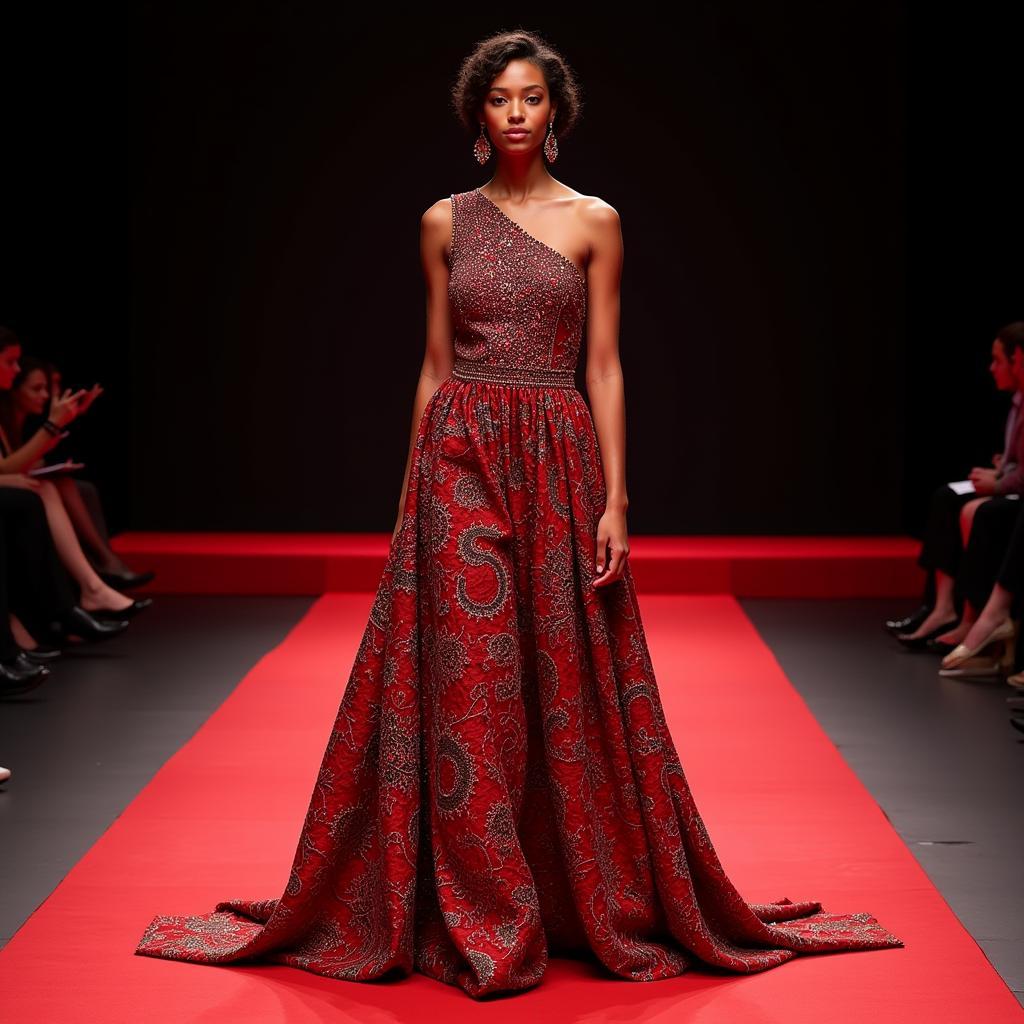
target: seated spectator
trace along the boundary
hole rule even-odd
[[[0,500],[0,600],[0,698],[25,693],[42,683],[50,673],[50,668],[29,658],[16,642],[10,627],[10,604],[8,584],[11,578],[9,539],[7,527],[11,524],[10,502]],[[20,501],[32,501],[28,496],[15,495],[15,505]],[[4,488],[4,499],[11,494]]]
[[[1017,622],[1024,611],[1024,516],[1018,514],[989,596],[964,638],[963,642],[943,658],[940,676],[988,675],[1002,669],[1007,682],[1019,692],[1024,692],[1024,672],[1012,672],[1016,667],[1014,656],[1018,631]],[[1024,718],[1013,719],[1014,728],[1024,729]]]
[[[60,496],[79,541],[100,577],[110,586],[138,587],[153,579],[155,573],[134,573],[111,548],[98,492],[92,483],[70,475],[61,475],[52,481]],[[20,445],[29,433],[26,424],[41,426],[47,416],[51,395],[59,393],[50,386],[52,379],[60,380],[59,375],[49,364],[24,354],[19,360],[20,369],[9,391],[0,392],[0,426],[12,445]],[[97,385],[87,393],[79,403],[78,415],[82,415],[103,390]]]
[[[931,608],[924,604],[908,618],[888,621],[885,625],[908,647],[921,649],[937,642],[942,635],[957,637],[962,636],[957,606],[962,600],[956,582],[974,516],[981,505],[993,496],[1024,492],[1024,322],[1014,322],[1001,328],[992,344],[990,370],[998,390],[1015,392],[1005,431],[1003,454],[993,456],[993,467],[973,467],[968,476],[974,487],[972,492],[960,494],[944,483],[933,492],[918,564],[934,578],[927,585],[935,592]]]
[[[105,640],[122,632],[128,625],[127,620],[98,618],[76,605],[70,581],[57,556],[42,500],[38,493],[40,482],[21,474],[0,474],[0,541],[7,551],[2,583],[7,590],[9,614],[5,618],[16,641],[29,660],[44,663],[60,655],[60,649],[48,645]]]
[[[18,475],[0,475],[0,699],[23,695],[42,683],[52,671],[43,662],[52,659],[52,650],[40,659],[41,645],[28,653],[21,649],[9,627],[15,609],[48,640],[53,637],[41,628],[41,623],[51,623],[68,632],[75,631],[90,640],[105,639],[122,632],[130,624],[126,621],[100,622],[74,605],[65,574],[57,563],[42,504],[31,488],[18,485]],[[0,783],[8,781],[12,774],[9,768],[0,768]]]
[[[1012,536],[1022,503],[1019,492],[995,496],[980,506],[974,518],[957,582],[963,596],[963,612],[959,624],[952,630],[935,638],[935,646],[944,645],[944,653],[948,653],[964,641],[989,597],[998,575],[1002,561]]]
[[[86,559],[57,489],[51,480],[38,480],[38,493],[43,502],[52,537],[61,561],[80,588],[80,605],[98,618],[126,619],[136,614],[152,604],[152,598],[133,600],[105,583]],[[74,393],[67,388],[62,395],[52,395],[49,416],[43,426],[19,446],[12,445],[0,427],[0,474],[25,474],[66,435],[64,428],[80,414],[79,404],[87,393],[84,389]],[[19,371],[20,340],[7,328],[0,328],[0,392],[9,390]]]

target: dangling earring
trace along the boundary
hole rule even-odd
[[[558,153],[558,145],[556,137],[553,131],[553,118],[549,125],[549,132],[543,146],[543,150],[549,162],[552,163],[557,159]]]
[[[475,141],[473,149],[475,157],[480,165],[485,164],[490,157],[492,152],[491,146],[484,129],[484,123],[480,122],[480,135]]]

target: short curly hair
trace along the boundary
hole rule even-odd
[[[563,56],[538,33],[524,30],[497,33],[481,40],[463,62],[452,87],[452,106],[463,126],[474,135],[479,132],[479,111],[485,100],[493,81],[512,60],[522,59],[537,65],[544,75],[551,101],[557,108],[553,130],[556,137],[561,138],[569,134],[577,124],[583,105],[580,87],[571,68]]]

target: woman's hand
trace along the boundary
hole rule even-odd
[[[14,487],[29,490],[39,490],[41,483],[38,479],[34,478],[22,473],[13,473],[9,474],[0,474],[0,486]]]
[[[976,493],[983,495],[991,495],[995,493],[995,487],[997,470],[984,467],[973,467],[969,474],[968,478],[974,483]]]
[[[87,392],[83,389],[73,393],[69,387],[59,396],[55,394],[51,402],[49,417],[57,426],[64,426],[73,421],[80,412],[79,403],[82,398]]]
[[[82,415],[87,411],[98,396],[103,392],[103,388],[97,383],[90,389],[84,393],[78,405],[78,415]]]
[[[606,509],[599,521],[597,532],[597,558],[596,569],[598,576],[593,580],[592,585],[598,587],[609,585],[622,577],[629,552],[625,512],[617,509]]]

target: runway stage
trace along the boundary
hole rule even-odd
[[[144,927],[154,914],[210,912],[218,900],[271,897],[281,894],[315,776],[373,595],[334,593],[306,600],[163,596],[118,652],[96,650],[82,668],[69,662],[38,693],[34,710],[6,706],[5,732],[18,717],[64,709],[60,720],[50,719],[50,742],[73,735],[81,750],[95,737],[94,759],[106,762],[108,786],[101,786],[90,763],[42,779],[21,759],[18,787],[4,794],[8,850],[33,812],[23,806],[35,789],[105,790],[119,774],[126,789],[142,787],[0,951],[0,1021],[404,1021],[445,1013],[458,1019],[510,1020],[526,1011],[544,1020],[692,1020],[706,1022],[903,1021],[1020,1020],[1022,1009],[864,785],[819,724],[740,603],[732,595],[641,595],[642,612],[670,727],[699,806],[725,868],[749,901],[818,899],[829,912],[868,911],[907,943],[903,949],[803,956],[770,971],[748,976],[693,971],[671,980],[643,984],[609,979],[596,963],[552,959],[542,984],[528,993],[481,1006],[461,992],[418,975],[385,984],[340,982],[283,966],[213,967],[139,957],[132,953]],[[145,786],[136,777],[137,745],[163,741],[176,750]],[[147,677],[140,669],[148,645],[166,643],[161,664]],[[787,602],[763,602],[753,612],[760,621]],[[7,887],[16,886],[20,857],[10,854]],[[864,646],[892,643],[877,631],[860,638]],[[61,822],[52,820],[48,846],[60,846]],[[179,616],[175,629],[162,629],[160,618]],[[72,693],[77,685],[88,685],[88,702]],[[867,681],[861,703],[878,699]],[[102,725],[105,716],[122,720],[115,730]],[[65,809],[67,829],[76,827],[73,809]]]

